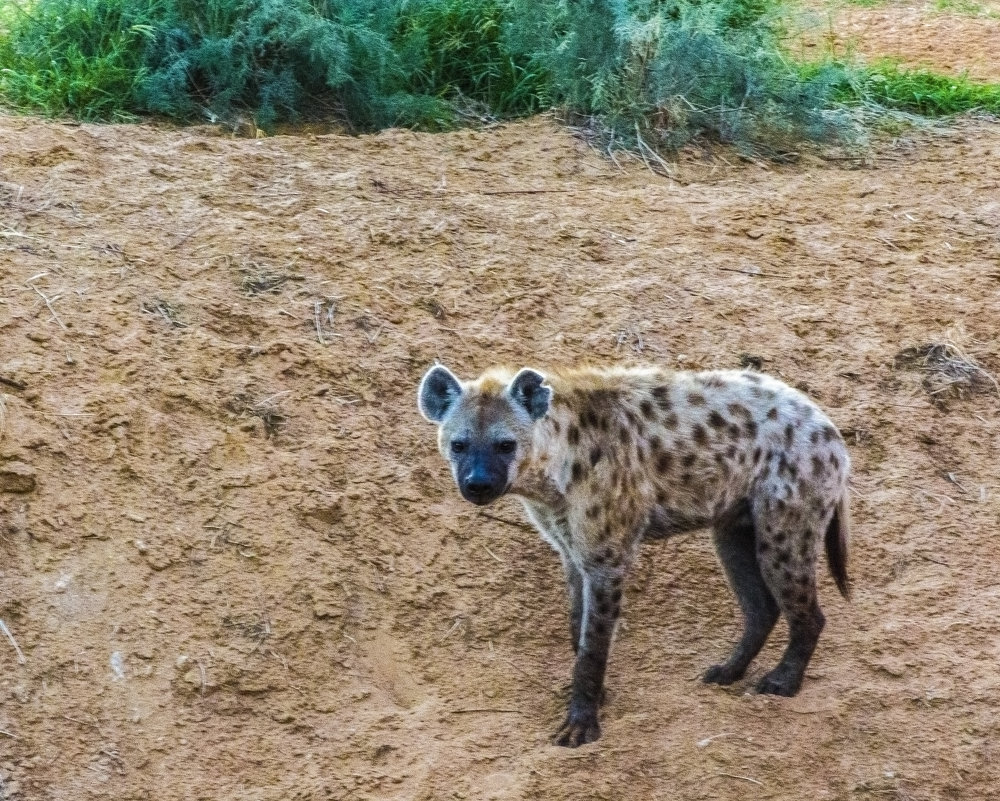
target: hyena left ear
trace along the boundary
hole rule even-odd
[[[552,395],[552,389],[544,385],[545,377],[536,371],[524,368],[515,376],[510,385],[508,391],[512,399],[526,410],[534,421],[545,416],[548,411]]]
[[[459,381],[444,365],[436,365],[427,372],[421,381],[418,392],[418,408],[425,418],[432,422],[440,423],[463,392]]]

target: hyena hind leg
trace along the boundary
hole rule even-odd
[[[779,608],[762,575],[757,556],[757,539],[749,503],[744,499],[714,523],[714,541],[718,555],[743,613],[744,633],[727,662],[710,667],[702,679],[707,683],[730,684],[742,677],[751,661],[758,654],[778,619]]]
[[[767,547],[759,551],[761,573],[789,626],[789,642],[779,664],[759,681],[756,688],[758,692],[786,696],[794,696],[801,686],[806,669],[814,651],[825,623],[825,619],[817,600],[815,554],[816,535],[808,530],[783,531],[774,527]]]

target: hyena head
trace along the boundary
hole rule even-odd
[[[418,406],[425,418],[439,425],[439,449],[450,464],[455,481],[465,499],[477,505],[489,504],[504,494],[516,483],[521,466],[532,456],[534,424],[547,414],[553,390],[544,384],[545,376],[533,370],[523,369],[515,375],[502,371],[490,371],[474,381],[461,382],[446,367],[439,365],[430,369],[422,379],[418,393]]]

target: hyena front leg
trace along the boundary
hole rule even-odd
[[[574,665],[571,695],[567,717],[554,738],[557,745],[575,747],[597,740],[600,736],[598,709],[602,700],[604,679],[609,651],[620,610],[623,584],[626,570],[621,558],[607,550],[595,558],[586,560],[581,571],[581,609],[576,661]]]
[[[584,579],[582,574],[572,562],[566,560],[566,570],[567,590],[569,598],[570,616],[571,642],[574,654],[578,653],[581,639],[581,629],[584,605],[583,591],[584,587]]]

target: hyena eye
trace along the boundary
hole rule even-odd
[[[468,444],[466,441],[458,440],[452,440],[450,446],[451,452],[455,454],[460,454],[465,452],[468,448]]]
[[[517,444],[515,440],[502,440],[495,444],[496,451],[502,454],[511,454],[516,450]]]

